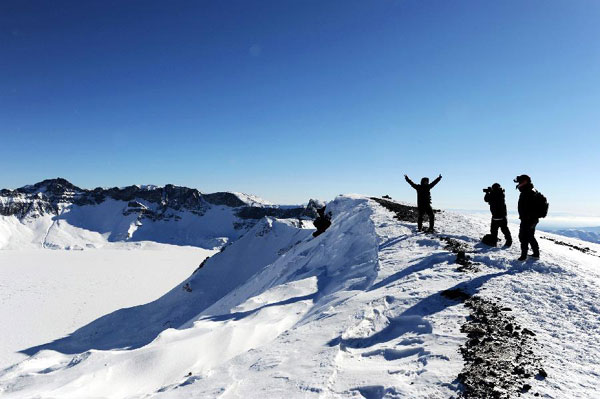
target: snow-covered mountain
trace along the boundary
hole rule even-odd
[[[163,187],[153,186],[131,186],[120,188],[98,188],[91,190],[79,188],[64,179],[58,178],[44,181],[14,190],[0,189],[0,248],[22,248],[26,246],[41,246],[46,248],[81,249],[103,246],[107,242],[130,241],[151,241],[179,245],[190,245],[206,248],[221,247],[227,243],[240,237],[258,221],[266,216],[287,219],[313,219],[316,215],[316,203],[311,201],[305,206],[277,206],[250,195],[226,192],[207,194],[191,188],[168,185]]]
[[[517,262],[519,249],[487,248],[478,242],[490,227],[480,219],[441,211],[437,216],[438,234],[416,233],[413,208],[403,204],[357,196],[340,196],[326,206],[332,214],[332,226],[315,239],[306,225],[300,226],[294,219],[262,218],[241,237],[204,262],[200,268],[165,295],[145,305],[117,310],[92,322],[65,337],[22,350],[32,356],[0,373],[0,392],[3,397],[79,398],[83,397],[248,398],[506,398],[511,397],[594,398],[600,385],[600,305],[600,245],[592,244],[582,251],[580,241],[542,232],[540,242],[543,257],[538,261]]]
[[[554,230],[553,233],[586,241],[594,243],[600,243],[600,227],[591,227],[589,228],[578,228],[566,229]]]

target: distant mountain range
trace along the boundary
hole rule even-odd
[[[600,243],[600,226],[596,227],[587,227],[568,229],[552,230],[553,233],[586,241],[594,243]]]
[[[249,195],[229,192],[203,193],[196,189],[168,184],[163,187],[134,185],[125,187],[83,189],[62,178],[55,178],[12,190],[0,189],[0,248],[17,247],[31,245],[52,248],[76,249],[101,246],[106,242],[131,241],[142,241],[146,240],[179,245],[190,245],[208,248],[220,247],[242,235],[262,218],[295,219],[299,223],[316,217],[317,201],[312,200],[306,205],[273,205]]]

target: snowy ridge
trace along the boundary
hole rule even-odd
[[[232,192],[232,193],[245,203],[250,206],[274,206],[275,204],[257,196],[249,194],[238,192]]]
[[[102,247],[111,242],[140,241],[151,241],[168,244],[196,246],[207,249],[219,248],[243,235],[258,221],[266,216],[278,218],[311,219],[316,216],[315,203],[311,201],[305,206],[291,206],[269,205],[264,201],[252,196],[225,192],[206,194],[190,188],[171,185],[163,186],[132,186],[117,188],[86,190],[75,186],[66,180],[58,178],[44,181],[15,190],[0,190],[0,249],[35,247],[58,249],[81,249]]]
[[[577,229],[566,229],[556,230],[552,233],[556,234],[568,237],[575,238],[580,240],[587,241],[594,243],[600,244],[600,227],[595,228]]]
[[[486,248],[478,240],[489,229],[486,223],[474,218],[443,212],[437,215],[438,235],[415,233],[415,224],[394,219],[394,215],[367,197],[345,196],[327,205],[333,216],[331,227],[316,239],[292,220],[264,219],[241,238],[205,262],[202,268],[161,298],[144,306],[116,311],[60,340],[26,350],[32,357],[0,373],[0,391],[4,397],[104,397],[343,398],[446,398],[460,396],[462,388],[457,378],[465,365],[459,349],[467,337],[460,331],[469,311],[460,303],[440,295],[449,288],[491,299],[510,308],[514,319],[536,335],[535,351],[547,373],[547,378],[527,378],[531,388],[520,397],[593,398],[600,383],[600,350],[596,344],[600,336],[600,245],[589,244],[590,252],[577,251],[541,238],[542,259],[536,262],[517,263],[518,249]],[[458,272],[454,254],[445,249],[443,237],[462,243],[477,266],[472,272]],[[581,241],[565,239],[576,247]],[[545,233],[551,239],[565,238]]]

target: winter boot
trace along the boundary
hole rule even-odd
[[[534,251],[531,255],[528,255],[533,258],[539,259],[540,257],[539,249],[538,251]]]
[[[505,248],[508,248],[512,246],[512,241],[511,239],[507,239],[504,245]]]
[[[519,256],[518,261],[525,261],[527,258],[527,253],[525,252],[526,253],[522,253],[520,257]]]

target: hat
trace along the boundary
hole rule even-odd
[[[523,174],[518,176],[514,179],[514,182],[517,183],[517,188],[525,183],[531,183],[531,178],[527,175]]]

